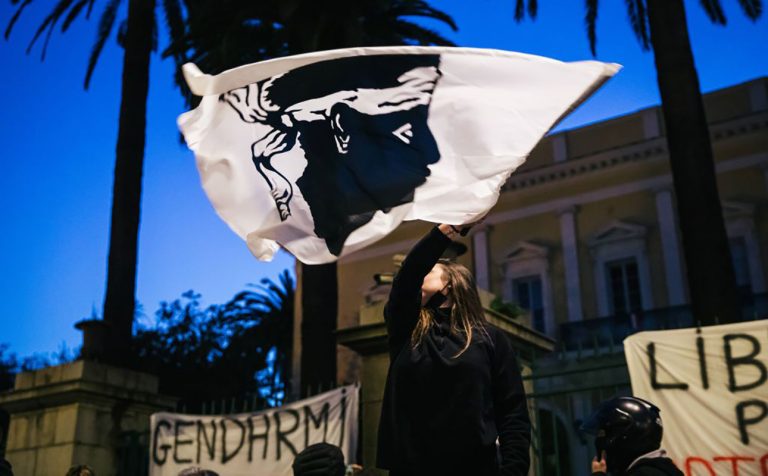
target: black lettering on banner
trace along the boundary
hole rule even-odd
[[[163,427],[167,428],[169,432],[173,426],[167,421],[165,420],[159,420],[155,426],[153,433],[154,433],[153,442],[152,457],[155,464],[160,466],[164,465],[167,459],[167,455],[172,445],[166,443],[159,446],[163,452],[162,459],[158,455],[158,442],[160,438],[160,428]]]
[[[650,342],[647,346],[647,351],[650,363],[650,376],[652,388],[656,390],[665,389],[671,389],[688,390],[688,384],[683,382],[663,383],[658,381],[658,374],[655,343]]]
[[[340,413],[340,437],[338,445],[340,448],[344,448],[344,443],[346,420],[346,411],[347,407],[346,390],[345,388],[342,388],[342,395]]]
[[[305,442],[304,444],[305,448],[309,446],[310,424],[310,419],[313,424],[315,429],[319,429],[322,424],[323,426],[323,442],[327,442],[327,437],[329,414],[330,406],[329,402],[325,402],[322,407],[319,416],[315,417],[310,405],[303,406],[305,423]]]
[[[276,457],[278,461],[281,459],[281,449],[282,443],[285,443],[291,451],[294,458],[297,454],[296,449],[286,436],[294,432],[298,429],[300,421],[300,415],[297,410],[289,409],[285,409],[280,411],[275,412],[274,415],[276,426],[277,443],[276,444]],[[281,427],[281,414],[291,414],[294,418],[294,423],[291,429],[284,432]]]
[[[728,334],[723,337],[724,343],[725,359],[729,377],[729,390],[732,392],[744,391],[752,389],[764,384],[768,378],[768,371],[764,363],[754,358],[761,352],[760,342],[753,336],[746,334]],[[753,382],[741,385],[737,385],[736,378],[735,368],[741,365],[750,365],[758,369],[760,374],[759,378]],[[752,351],[746,355],[737,357],[733,357],[732,352],[731,342],[738,339],[747,340],[752,346]]]
[[[191,463],[193,462],[192,458],[184,459],[179,458],[178,451],[181,446],[192,445],[194,441],[191,438],[186,440],[179,440],[180,433],[180,429],[182,433],[184,427],[194,426],[196,424],[191,421],[176,420],[174,426],[174,447],[173,456],[174,462],[178,464]]]
[[[255,440],[262,439],[264,440],[262,456],[263,460],[267,458],[268,444],[269,439],[268,437],[270,426],[270,421],[267,415],[260,415],[263,420],[265,428],[263,434],[254,434],[254,428],[253,417],[248,417],[247,424],[248,422],[248,442],[249,446],[248,453],[248,462],[252,462],[253,452],[253,443]]]
[[[766,402],[759,400],[748,400],[740,402],[736,406],[737,419],[741,442],[745,445],[749,445],[749,434],[747,430],[747,427],[758,423],[768,416],[768,405]],[[751,406],[759,408],[759,412],[758,416],[746,418],[746,408]]]
[[[702,386],[705,390],[709,388],[708,371],[706,361],[706,356],[705,351],[704,340],[701,336],[701,329],[698,327],[696,331],[698,335],[696,339],[696,343],[699,362],[700,371]]]
[[[201,460],[201,452],[204,442],[210,462],[215,460],[215,446],[217,429],[215,420],[211,420],[210,423],[212,434],[209,440],[208,434],[203,421],[198,420],[196,423],[197,425],[197,458],[196,462],[199,464]],[[200,440],[202,435],[202,441]]]
[[[245,438],[245,425],[241,422],[235,419],[227,417],[225,417],[220,421],[222,439],[221,437],[222,445],[222,456],[221,463],[225,464],[236,456],[243,447]],[[227,452],[227,422],[231,422],[237,426],[240,432],[240,439],[236,448],[230,453]]]

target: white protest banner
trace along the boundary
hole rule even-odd
[[[634,395],[656,404],[660,409],[664,427],[663,446],[686,476],[713,476],[717,475],[768,476],[768,319],[743,323],[666,331],[643,332],[631,336],[623,342]]]
[[[241,66],[210,77],[192,64],[184,65],[184,74],[191,91],[203,98],[197,108],[180,116],[178,122],[189,148],[194,151],[202,185],[217,213],[243,239],[256,257],[269,260],[280,244],[304,264],[328,263],[371,244],[393,231],[404,219],[459,224],[474,221],[496,204],[502,185],[548,131],[620,69],[618,65],[593,61],[563,62],[533,55],[486,49],[411,46],[354,48],[308,53]]]
[[[297,453],[310,445],[324,441],[340,447],[348,465],[354,461],[358,437],[358,415],[359,387],[353,385],[344,387],[281,407],[259,412],[227,415],[192,415],[169,413],[156,413],[151,416],[150,476],[177,476],[184,471],[186,475],[195,467],[222,476],[292,476],[292,464]]]

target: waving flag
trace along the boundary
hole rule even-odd
[[[247,244],[257,258],[269,260],[280,244],[307,265],[330,262],[383,238],[405,219],[457,224],[468,223],[495,205],[502,185],[549,129],[620,69],[618,65],[590,61],[567,63],[531,55],[483,49],[431,47],[370,47],[312,53],[250,64],[212,76],[201,73],[192,63],[184,66],[184,74],[192,92],[204,98],[197,108],[180,116],[178,123],[189,147],[194,151],[204,189],[218,214]]]

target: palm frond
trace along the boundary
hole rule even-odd
[[[531,19],[535,19],[537,17],[538,9],[538,4],[537,0],[529,0],[528,3],[528,14]]]
[[[405,20],[399,20],[396,24],[396,32],[404,42],[410,41],[423,46],[433,45],[442,46],[455,46],[455,43],[439,34],[438,32]]]
[[[650,49],[650,39],[647,20],[647,9],[644,0],[625,0],[631,27],[641,45],[642,49],[646,51]]]
[[[279,279],[281,284],[285,290],[290,290],[292,293],[295,288],[295,281],[289,270],[285,270],[279,275]]]
[[[89,19],[91,14],[92,13],[94,4],[95,4],[95,0],[89,0],[88,7],[86,14],[86,19]]]
[[[82,10],[87,4],[89,0],[79,0],[79,2],[72,6],[63,23],[61,29],[62,33],[67,31],[70,26],[73,22],[78,16]]]
[[[410,16],[433,19],[448,25],[454,31],[458,31],[458,26],[453,18],[448,14],[431,6],[427,3],[420,0],[417,1],[399,2],[390,7],[386,14],[391,17],[396,19],[401,17]]]
[[[117,29],[116,42],[121,48],[125,48],[125,44],[127,32],[128,28],[127,19],[123,19],[120,23]]]
[[[722,25],[726,25],[726,18],[721,4],[719,0],[700,0],[701,5],[712,22],[716,24]]]
[[[53,10],[44,20],[38,28],[35,34],[29,44],[26,51],[27,55],[30,52],[36,42],[44,31],[48,30],[42,52],[41,59],[44,59],[48,43],[50,39],[51,33],[59,19],[64,13],[74,0],[60,0],[56,5]]]
[[[514,20],[519,23],[525,19],[526,14],[532,19],[536,18],[538,10],[538,4],[537,0],[528,0],[527,5],[525,0],[516,0],[515,4],[514,15]]]
[[[96,40],[92,48],[84,82],[84,88],[88,89],[91,77],[104,46],[110,35],[113,28],[121,0],[110,0],[101,16],[98,27]]]
[[[593,56],[596,56],[596,23],[598,15],[598,0],[586,0],[585,4],[586,8],[585,22],[586,26],[590,49]]]
[[[181,40],[184,36],[185,30],[184,17],[182,11],[181,5],[179,0],[163,0],[163,11],[166,25],[168,29],[170,37],[170,44],[173,45],[176,41]],[[182,65],[185,61],[185,57],[184,50],[174,50],[173,56],[177,65]]]
[[[516,0],[515,4],[514,15],[514,21],[518,22],[522,21],[525,17],[525,0]]]
[[[763,8],[762,0],[739,0],[739,4],[746,15],[749,18],[753,21],[757,20],[761,16]]]
[[[7,40],[8,39],[15,24],[18,20],[23,11],[28,5],[32,3],[33,0],[24,0],[22,4],[18,8],[12,17],[8,24],[3,37]]]

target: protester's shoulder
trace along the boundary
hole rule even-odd
[[[492,347],[504,352],[510,352],[514,353],[514,349],[507,333],[501,328],[490,323],[485,323],[484,329],[486,334],[490,340],[490,343]]]
[[[499,327],[489,322],[485,322],[484,327],[486,332],[493,341],[504,339],[509,343],[509,337],[506,331]]]
[[[626,476],[675,476],[676,473],[671,473],[655,467],[651,466],[640,466],[635,468],[634,468],[626,473]]]
[[[650,459],[640,461],[637,465],[627,472],[627,476],[682,476],[683,474],[674,464],[669,458],[648,458]]]

